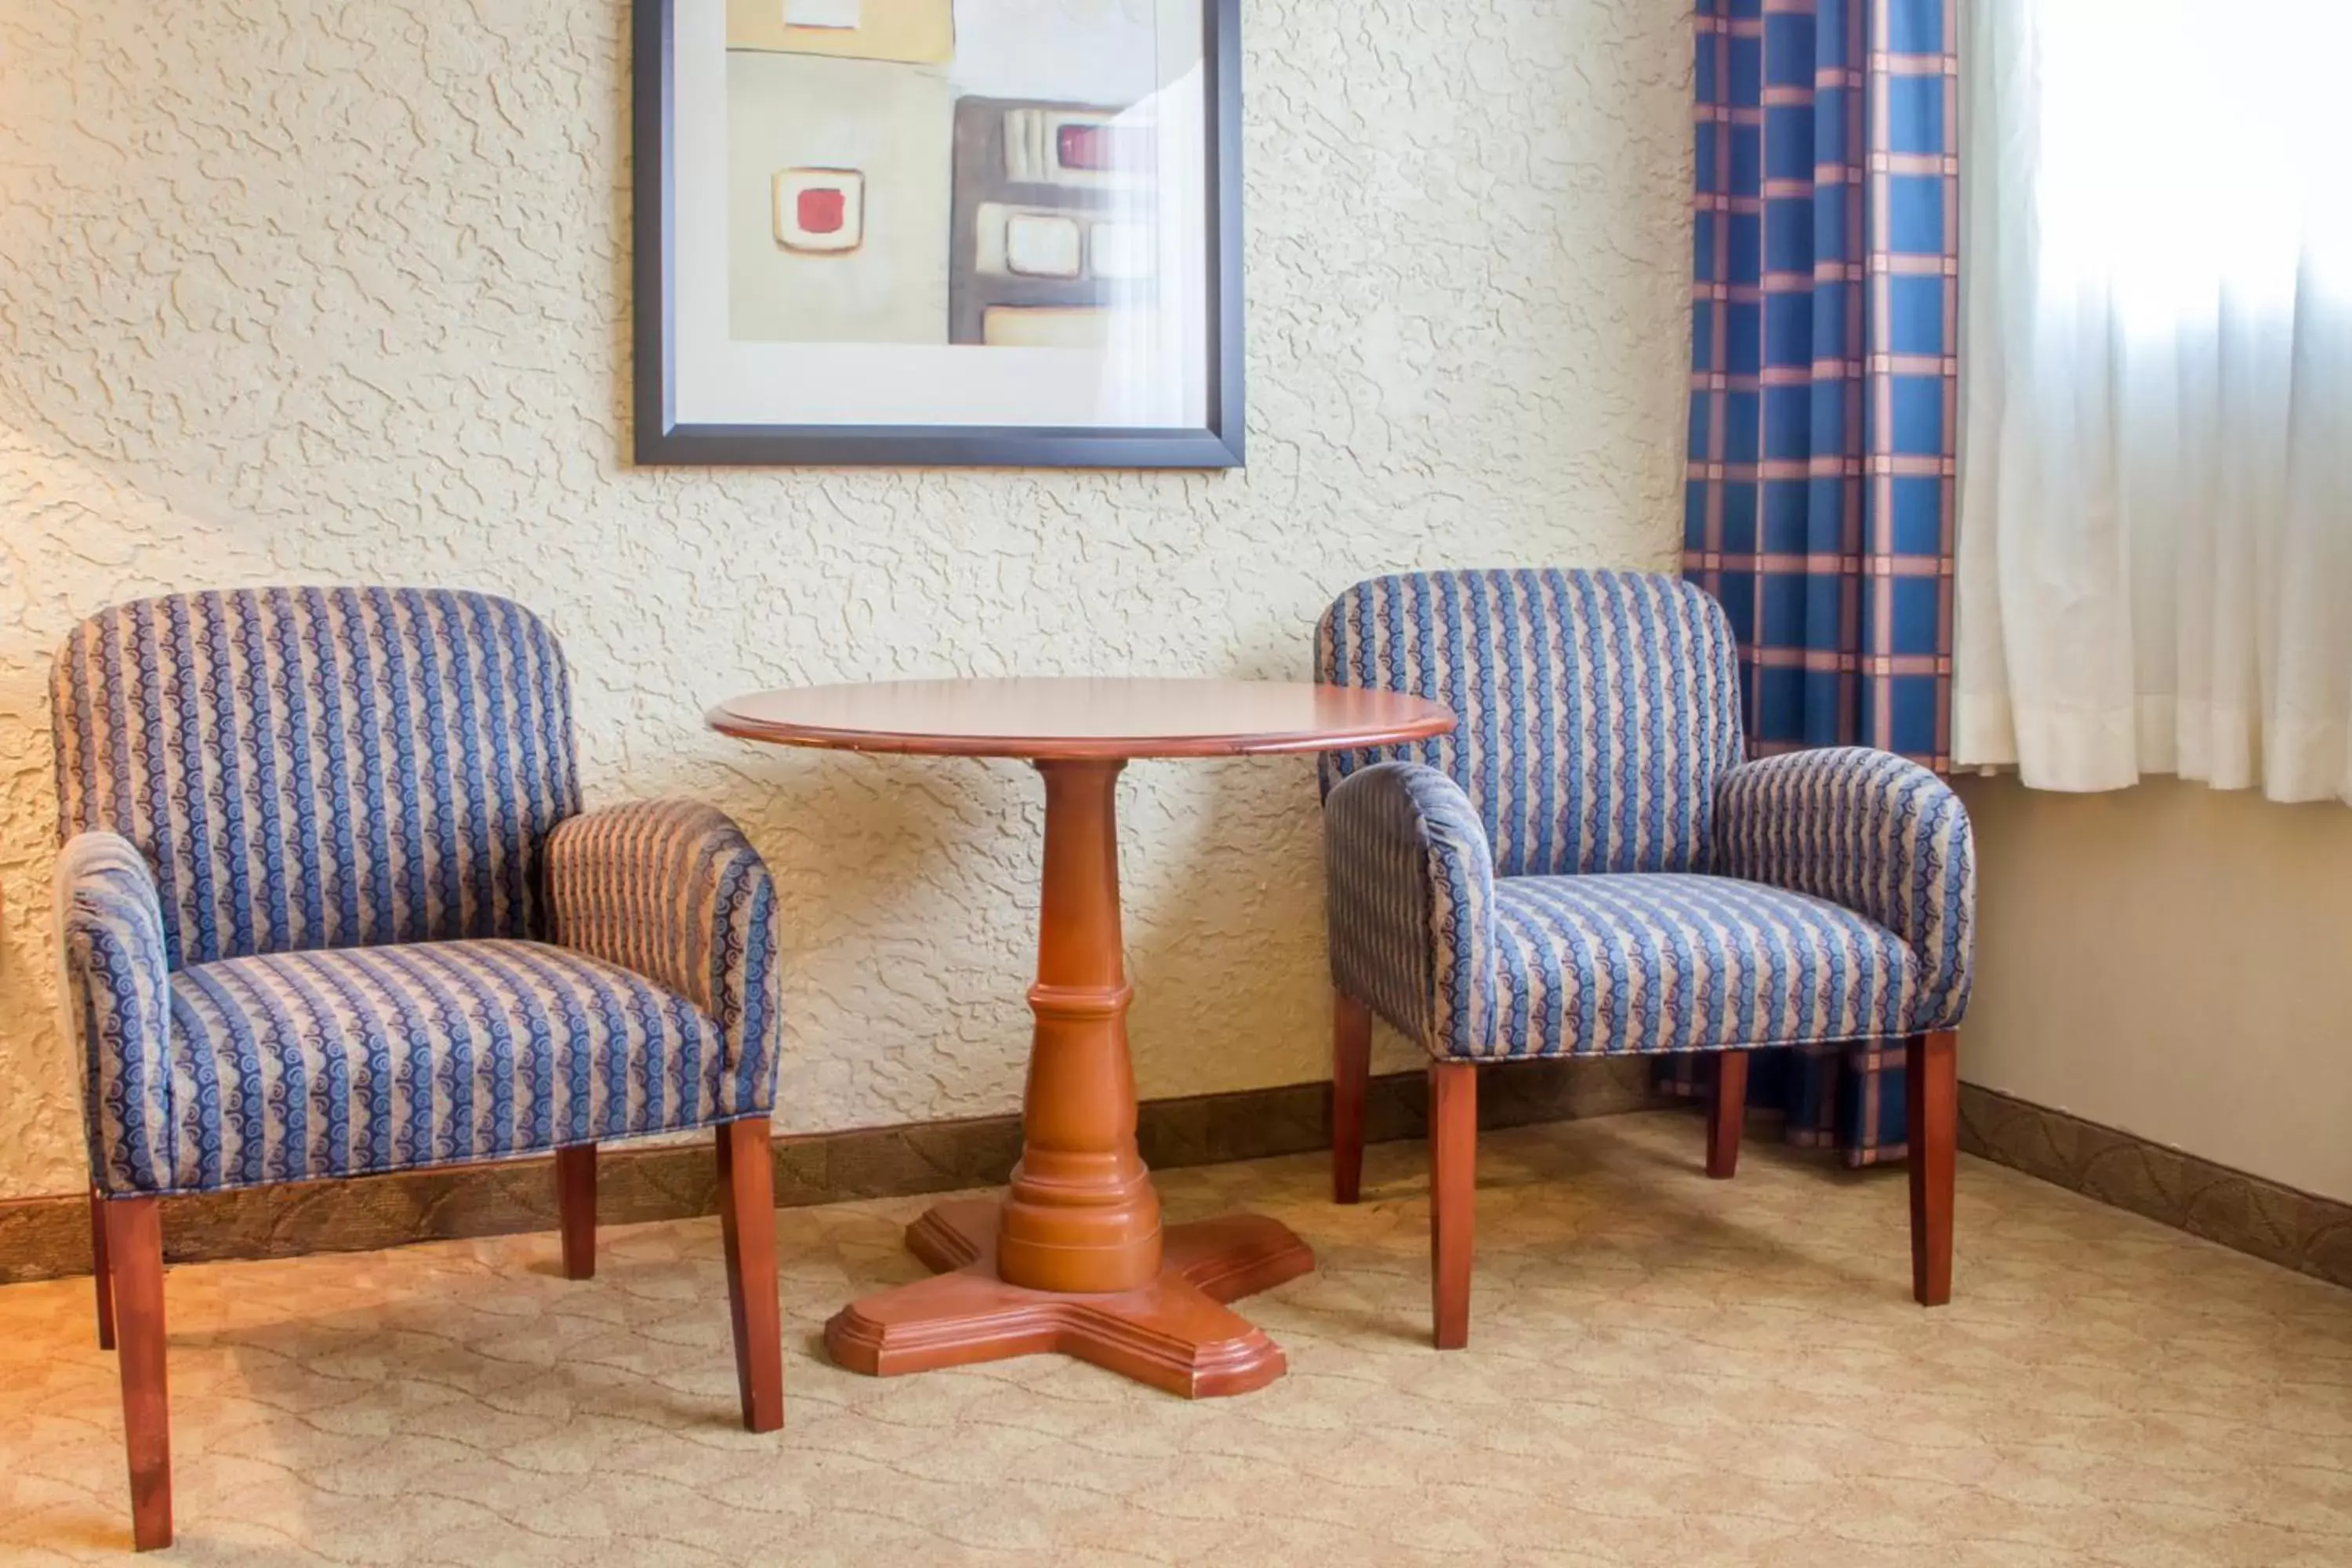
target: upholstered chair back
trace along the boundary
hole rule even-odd
[[[1742,757],[1734,637],[1719,606],[1699,589],[1662,574],[1548,570],[1432,573],[1376,578],[1349,590],[1328,610],[1318,629],[1318,679],[1330,683],[1414,692],[1448,704],[1460,720],[1454,733],[1411,746],[1332,754],[1324,761],[1324,788],[1372,762],[1410,758],[1450,774],[1481,815],[1499,876],[1705,869],[1717,778]]]
[[[54,666],[52,694],[61,836],[108,829],[130,838],[156,872],[171,966],[295,950],[542,934],[541,846],[553,825],[579,810],[566,666],[552,635],[526,609],[499,597],[445,591],[307,587],[171,595],[121,605],[87,620],[70,635]]]

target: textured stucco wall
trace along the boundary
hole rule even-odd
[[[996,1111],[1018,1103],[1040,817],[1034,778],[1013,764],[870,761],[764,752],[704,733],[698,715],[729,691],[789,681],[946,672],[1304,674],[1313,616],[1334,591],[1368,572],[1443,563],[1666,565],[1677,533],[1687,268],[1688,6],[1670,0],[1471,0],[1458,5],[1252,0],[1245,6],[1252,468],[1234,476],[951,472],[633,471],[627,465],[626,8],[619,5],[297,0],[87,7],[0,0],[0,1196],[74,1190],[83,1178],[70,1047],[56,1016],[47,905],[54,824],[44,681],[48,651],[79,615],[141,592],[283,579],[436,582],[510,592],[542,611],[569,646],[590,797],[691,791],[734,810],[779,870],[789,910],[784,1124],[803,1130]],[[1325,1063],[1318,842],[1310,763],[1139,764],[1123,796],[1139,1079],[1147,1095],[1243,1088],[1316,1078]]]

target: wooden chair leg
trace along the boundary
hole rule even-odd
[[[1359,1202],[1363,1155],[1372,1020],[1369,1009],[1360,1002],[1335,991],[1334,1003],[1332,1109],[1332,1184],[1334,1202],[1345,1205]]]
[[[555,1157],[562,1260],[566,1277],[576,1281],[593,1278],[595,1264],[595,1236],[597,1221],[596,1148],[593,1143],[556,1149]]]
[[[1717,1054],[1715,1089],[1708,1117],[1706,1174],[1712,1179],[1727,1180],[1735,1175],[1738,1157],[1747,1097],[1748,1052],[1728,1051]]]
[[[726,1123],[717,1130],[719,1199],[742,1417],[746,1428],[756,1433],[778,1430],[783,1423],[782,1343],[776,1263],[769,1118],[761,1117]]]
[[[1441,1349],[1462,1348],[1467,1344],[1475,1221],[1477,1068],[1469,1062],[1438,1062],[1430,1068],[1431,1104],[1433,1310],[1435,1345]]]
[[[142,1197],[107,1200],[104,1215],[117,1334],[135,1547],[142,1552],[170,1545],[173,1538],[168,1394],[166,1383],[163,1252],[159,1199]]]
[[[1924,1306],[1942,1306],[1950,1300],[1958,1121],[1957,1033],[1952,1030],[1908,1037],[1906,1049],[1910,1213],[1915,1299]]]
[[[89,1195],[92,1266],[99,1342],[100,1349],[112,1351],[116,1344],[116,1329],[106,1229],[106,1202],[101,1193],[93,1185]]]

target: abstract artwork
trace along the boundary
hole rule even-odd
[[[1234,467],[1243,457],[1236,0],[639,0],[637,18],[637,458],[643,463],[873,463]]]

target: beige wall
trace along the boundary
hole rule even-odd
[[[1017,1103],[1024,1053],[1039,792],[1019,766],[783,756],[709,736],[698,716],[729,691],[773,682],[950,671],[1304,673],[1312,617],[1335,591],[1367,572],[1445,563],[1671,564],[1679,526],[1688,253],[1688,6],[1645,0],[1484,0],[1407,9],[1317,0],[1244,6],[1252,467],[1243,475],[635,470],[627,467],[626,5],[219,0],[187,6],[15,5],[0,10],[0,1196],[73,1190],[82,1180],[76,1089],[55,1002],[47,921],[54,819],[44,684],[48,650],[79,615],[142,592],[279,579],[424,580],[508,591],[543,611],[571,650],[590,797],[693,791],[736,810],[781,873],[790,913],[782,1121],[802,1130],[996,1111]],[[1123,801],[1139,1080],[1152,1095],[1312,1079],[1325,1061],[1318,826],[1309,763],[1290,760],[1133,769]]]
[[[2352,810],[2336,805],[2286,806],[2165,779],[2111,795],[2069,795],[2025,790],[2009,778],[1961,781],[1975,823],[1981,864],[1979,981],[1962,1041],[1964,1078],[2323,1195],[2352,1202]]]

